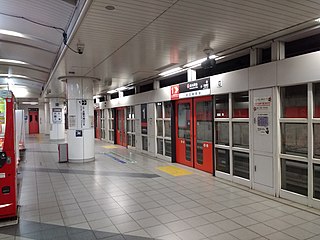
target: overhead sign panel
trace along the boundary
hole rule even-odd
[[[175,85],[171,86],[171,100],[175,100],[179,99],[195,97],[210,95],[210,79],[208,78],[204,78],[206,79],[201,79],[184,83],[177,85]]]

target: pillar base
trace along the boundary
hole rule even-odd
[[[67,133],[68,145],[68,156],[69,162],[78,163],[88,162],[93,161],[95,160],[94,143],[94,129],[92,128],[90,129],[83,129],[81,130],[82,134],[82,136],[77,136],[77,130],[72,129],[68,129]]]
[[[90,158],[88,159],[68,159],[68,162],[71,163],[83,163],[95,161],[95,158]]]

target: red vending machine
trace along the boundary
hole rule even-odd
[[[14,107],[14,97],[11,91],[4,90],[0,90],[0,220],[3,219],[15,218],[17,215],[17,166],[15,155],[15,133],[14,118],[15,114]]]

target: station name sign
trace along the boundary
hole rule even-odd
[[[206,79],[201,79],[184,83],[171,86],[171,100],[175,100],[179,99],[196,97],[210,95],[210,78],[204,78]]]

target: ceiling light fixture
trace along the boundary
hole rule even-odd
[[[203,62],[208,58],[203,58],[198,60],[197,60],[184,65],[183,68],[192,68],[200,66],[202,62]],[[219,56],[214,55],[212,55],[208,57],[210,58],[208,59],[215,59]]]
[[[162,76],[166,76],[174,74],[179,71],[183,69],[181,67],[177,67],[172,69],[171,69],[163,72],[158,75]]]
[[[115,90],[110,90],[106,93],[111,94],[118,92]]]
[[[123,86],[115,89],[115,90],[119,92],[120,91],[124,91],[128,89],[127,87]]]
[[[13,78],[19,78],[28,79],[30,78],[24,75],[7,74],[0,74],[0,77]]]
[[[318,19],[315,19],[316,22],[320,23],[320,18],[316,18]]]
[[[21,104],[28,105],[36,105],[39,103],[37,102],[21,102]]]
[[[0,59],[0,64],[1,62],[6,63],[19,64],[24,65],[28,65],[28,63],[22,61],[9,59]]]
[[[24,38],[28,38],[26,35],[18,32],[6,30],[4,29],[0,29],[0,34],[11,36]]]

